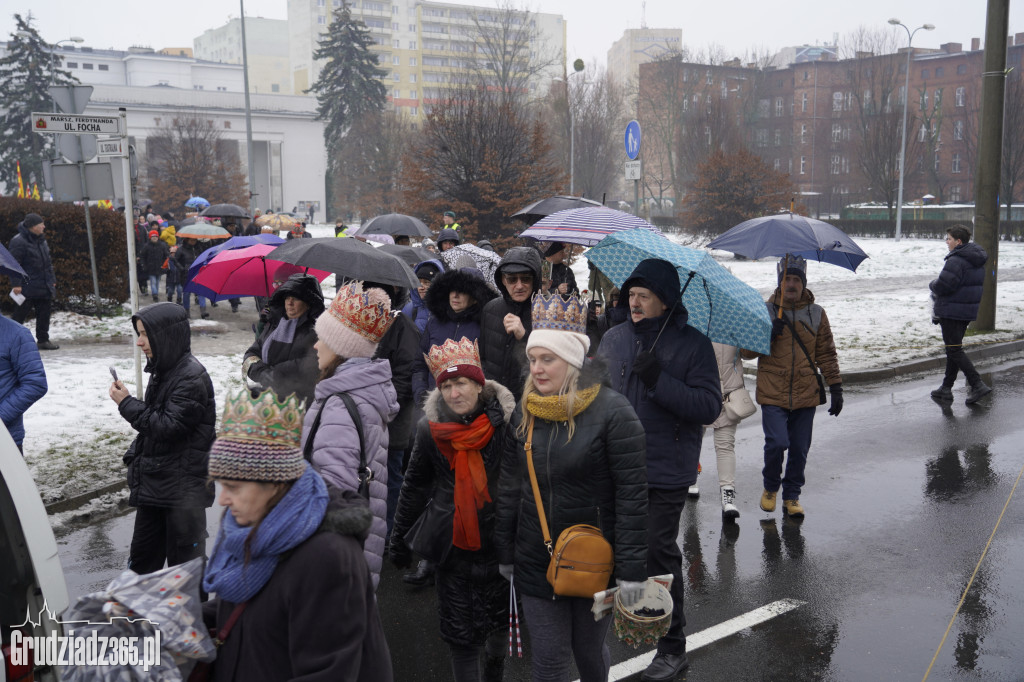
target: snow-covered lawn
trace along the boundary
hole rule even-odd
[[[112,365],[129,385],[134,381],[128,311],[121,315],[100,320],[69,313],[54,314],[52,336],[66,348],[43,354],[49,385],[47,396],[27,412],[25,449],[45,503],[62,500],[124,477],[121,457],[134,434],[107,395],[110,379],[107,367]],[[810,262],[807,283],[829,315],[843,370],[863,369],[942,354],[938,327],[931,324],[927,283],[939,272],[946,249],[942,240],[857,240],[870,256],[855,273],[834,266]],[[1001,278],[998,293],[997,333],[969,337],[968,344],[1024,338],[1024,243],[1002,242],[999,257]],[[196,353],[212,376],[220,404],[227,393],[241,388],[240,366],[244,340],[240,334],[239,345],[215,354]],[[729,253],[715,252],[715,256],[738,277],[767,297],[775,287],[775,261],[736,261]],[[90,352],[91,342],[119,336],[123,339],[123,352],[105,344]],[[573,266],[579,285],[586,286],[587,264],[579,258]],[[314,236],[329,236],[332,226],[313,226]],[[125,494],[104,496],[104,505],[115,505]],[[332,279],[325,281],[325,294],[333,295]],[[192,320],[194,325],[214,325],[213,321]],[[62,522],[70,515],[62,514],[55,522]]]

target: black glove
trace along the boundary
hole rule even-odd
[[[786,325],[784,320],[780,318],[773,318],[772,322],[771,341],[782,334],[784,330]]]
[[[253,363],[248,369],[247,376],[254,381],[262,383],[266,383],[261,381],[261,374],[269,370],[271,366],[261,360]]]
[[[411,567],[412,563],[412,552],[403,538],[396,536],[393,532],[391,539],[389,549],[389,557],[391,561],[397,568],[402,569]]]
[[[834,416],[838,416],[842,410],[844,402],[842,385],[838,383],[830,385],[831,404],[827,414]]]
[[[634,362],[632,372],[639,377],[648,388],[654,388],[661,373],[661,367],[659,362],[652,352],[648,351],[644,351],[639,353]]]

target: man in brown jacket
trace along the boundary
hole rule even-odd
[[[841,378],[835,346],[827,316],[821,306],[814,303],[814,296],[806,287],[806,261],[800,257],[789,256],[778,263],[779,286],[766,303],[773,324],[770,355],[742,351],[746,359],[758,358],[756,401],[762,406],[762,423],[765,436],[763,477],[764,489],[759,506],[767,513],[775,510],[777,493],[782,487],[783,511],[794,518],[803,518],[804,510],[799,501],[816,408],[825,402],[824,389],[819,385],[818,374],[819,368],[831,395],[830,415],[838,416],[843,406]],[[781,297],[783,314],[780,318],[778,303]],[[783,473],[783,460],[787,450],[786,466]]]

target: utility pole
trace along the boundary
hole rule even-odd
[[[984,331],[995,330],[998,270],[999,220],[998,196],[1001,177],[1001,162],[1005,82],[1006,42],[1008,27],[1009,0],[988,0],[984,54],[984,70],[982,80],[982,106],[979,139],[979,154],[975,190],[975,240],[988,254],[982,298],[974,329]]]
[[[255,167],[253,153],[252,129],[249,84],[245,22],[244,0],[240,0],[240,19],[243,65],[244,93],[248,171],[249,199],[248,208],[250,216],[255,216]]]

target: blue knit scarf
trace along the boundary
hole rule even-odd
[[[250,549],[250,562],[244,566],[245,542],[253,528],[239,526],[230,513],[225,514],[218,535],[213,554],[208,563],[203,582],[206,592],[216,592],[218,597],[236,604],[246,601],[258,593],[272,576],[281,554],[295,547],[313,535],[323,520],[328,502],[328,493],[324,480],[308,465],[304,472],[282,499],[259,524],[258,531]]]

